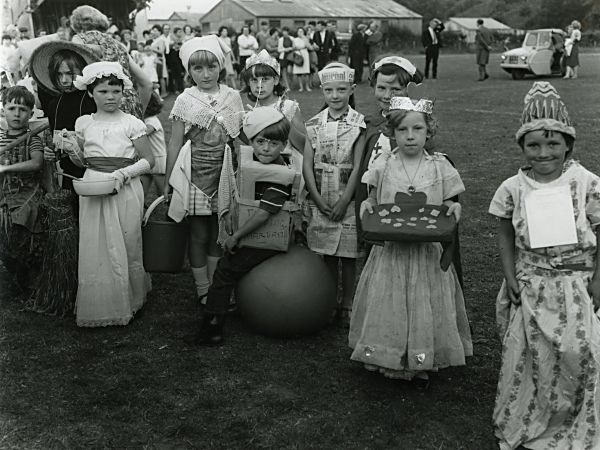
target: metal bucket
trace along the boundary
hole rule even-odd
[[[143,257],[144,267],[147,272],[178,273],[182,271],[184,265],[187,247],[189,232],[189,224],[185,219],[178,223],[173,221],[163,220],[151,220],[150,217],[152,213],[158,205],[165,201],[164,196],[160,196],[149,206],[143,218],[142,227],[143,249]]]

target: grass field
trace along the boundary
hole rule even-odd
[[[474,354],[465,367],[444,370],[434,375],[429,390],[418,390],[410,384],[373,375],[349,360],[346,330],[333,326],[314,336],[297,340],[274,340],[253,334],[239,318],[230,320],[224,347],[204,349],[185,347],[180,337],[193,329],[197,313],[190,274],[154,276],[154,288],[141,315],[125,328],[77,329],[73,318],[57,319],[23,311],[19,302],[12,298],[0,273],[0,448],[54,449],[67,448],[190,448],[359,449],[372,448],[419,449],[495,449],[491,420],[500,355],[494,320],[494,298],[502,280],[497,260],[495,222],[486,214],[489,201],[502,180],[514,174],[523,160],[513,138],[519,124],[523,98],[533,80],[514,81],[498,67],[498,55],[493,55],[489,81],[478,83],[474,55],[441,55],[438,80],[427,84],[437,97],[435,111],[440,123],[436,148],[451,155],[468,189],[461,199],[464,208],[461,232],[466,301],[474,332]],[[600,173],[598,154],[600,139],[600,63],[598,54],[583,54],[580,80],[551,80],[568,106],[578,134],[575,155],[587,168]],[[305,119],[316,113],[322,104],[318,91],[303,95],[292,92],[291,97],[299,100]],[[357,90],[357,110],[368,114],[374,110],[370,89],[363,83]],[[422,68],[422,55],[413,59]]]

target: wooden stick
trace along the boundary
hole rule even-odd
[[[5,151],[10,150],[27,140],[28,136],[36,135],[44,131],[49,128],[49,124],[44,124],[28,133],[26,133],[8,144],[0,150]]]

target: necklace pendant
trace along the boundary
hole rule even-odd
[[[410,194],[414,194],[416,191],[415,187],[411,185],[408,188],[408,193]]]

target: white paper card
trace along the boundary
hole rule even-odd
[[[577,244],[577,236],[573,206],[569,186],[560,186],[549,188],[537,189],[528,194],[525,200],[525,208],[529,231],[530,244],[531,248],[538,248],[572,244]]]

